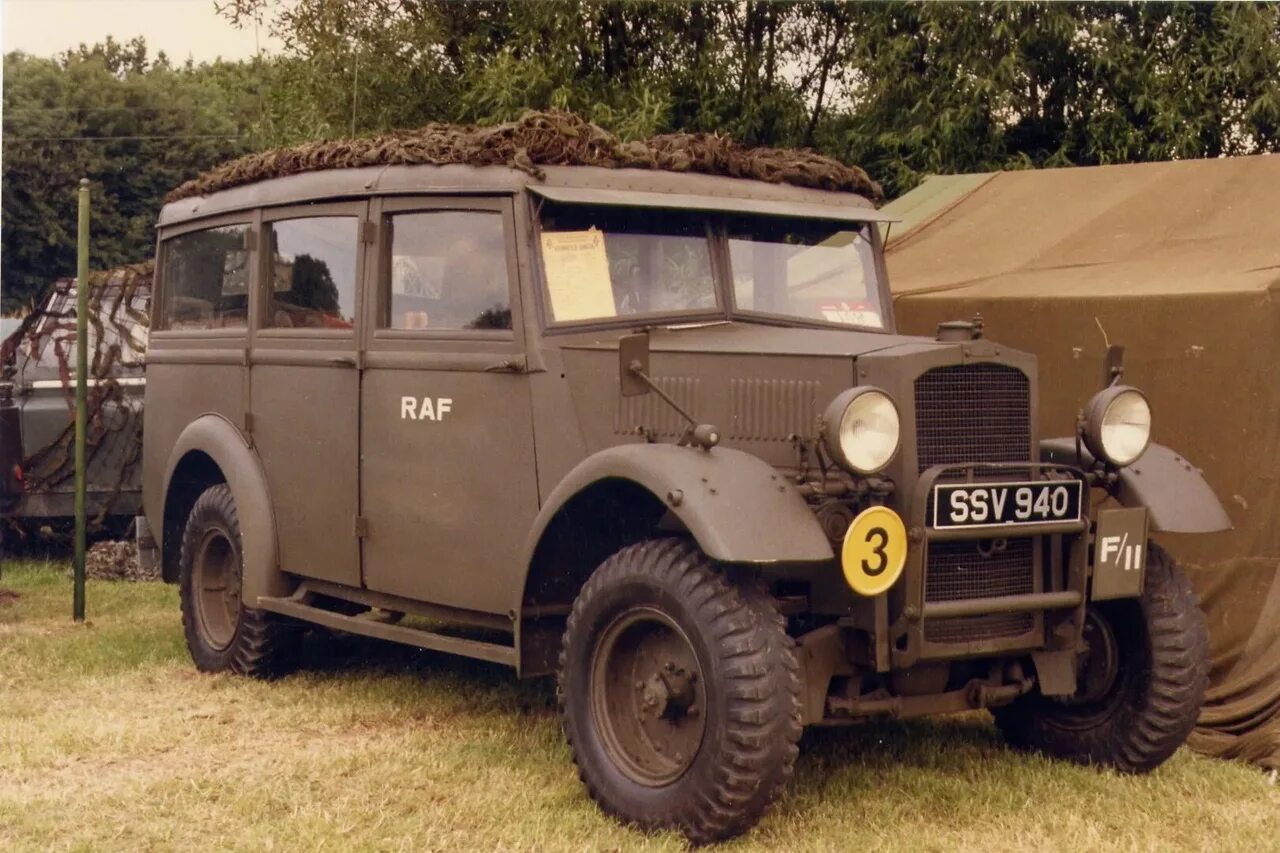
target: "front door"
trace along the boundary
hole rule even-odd
[[[363,272],[362,236],[366,231],[367,202],[315,205],[275,210],[264,215],[260,236],[257,312],[259,316],[250,354],[251,435],[271,486],[281,568],[289,573],[358,586],[360,573],[356,518],[358,514],[359,336],[358,286]]]
[[[529,381],[524,372],[512,201],[508,198],[441,201],[398,199],[375,201],[379,252],[377,266],[370,274],[368,344],[361,388],[360,481],[362,515],[368,520],[363,549],[364,584],[371,590],[478,611],[505,613],[523,573],[519,562],[526,535],[538,510]]]

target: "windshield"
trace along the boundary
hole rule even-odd
[[[876,285],[874,257],[867,224],[752,217],[731,220],[728,224],[728,241],[735,307],[741,311],[752,311],[863,327],[884,328]]]
[[[607,321],[629,316],[664,315],[682,318],[724,317],[732,313],[869,328],[884,328],[869,224],[761,216],[746,216],[660,209],[546,204],[542,208],[540,246],[547,301],[551,322]]]
[[[674,214],[655,216],[653,211],[622,208],[549,206],[543,213],[541,243],[544,272],[552,318],[556,322],[611,318],[658,313],[687,313],[719,306],[713,277],[708,227],[703,217]]]

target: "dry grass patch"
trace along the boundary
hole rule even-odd
[[[306,670],[274,684],[197,674],[182,644],[175,589],[154,583],[90,583],[88,626],[71,625],[69,585],[63,566],[7,566],[2,585],[21,595],[0,607],[0,849],[442,850],[464,848],[519,850],[684,849],[676,835],[643,836],[606,820],[587,799],[568,760],[547,682],[518,683],[504,669],[348,637],[311,643]],[[1144,849],[1277,849],[1280,845],[1280,787],[1249,767],[1204,759],[1184,751],[1154,775],[1134,778],[1054,763],[1005,750],[985,715],[808,733],[795,781],[770,817],[729,849],[1015,850],[1029,848]]]

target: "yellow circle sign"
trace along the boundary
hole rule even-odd
[[[847,582],[856,593],[866,596],[875,596],[888,590],[899,577],[905,564],[907,549],[907,537],[905,527],[900,517],[892,510],[883,506],[872,506],[860,513],[850,525],[844,538],[842,550],[842,569]]]

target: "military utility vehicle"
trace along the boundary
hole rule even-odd
[[[746,831],[791,776],[803,726],[988,708],[1011,744],[1138,773],[1165,762],[1192,730],[1206,684],[1206,626],[1187,580],[1152,534],[1220,530],[1230,523],[1196,467],[1150,439],[1152,415],[1142,391],[1125,383],[1119,357],[1097,367],[1106,377],[1075,423],[1041,423],[1035,358],[988,339],[975,321],[944,323],[935,339],[897,335],[882,255],[883,214],[857,195],[723,176],[587,166],[376,165],[277,176],[171,202],[161,212],[145,411],[144,506],[167,579],[179,583],[187,644],[198,669],[268,676],[287,671],[310,624],[509,665],[521,677],[556,675],[566,737],[587,792],[611,815],[642,828],[675,827],[700,843]]]
[[[0,343],[0,539],[10,535],[15,540],[63,535],[72,522],[74,507],[74,421],[76,280],[63,279],[53,283],[38,308]],[[86,503],[91,536],[121,536],[141,509],[141,435],[148,300],[153,271],[149,264],[137,264],[91,275],[89,299],[88,453]]]

